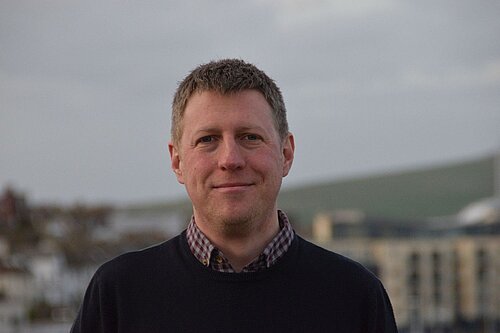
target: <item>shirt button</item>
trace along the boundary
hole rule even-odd
[[[205,259],[204,258],[202,262],[204,266],[207,266],[208,265],[208,261]]]
[[[223,262],[223,258],[220,256],[218,256],[215,258],[217,263],[220,264]]]

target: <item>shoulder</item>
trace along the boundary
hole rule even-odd
[[[90,282],[85,293],[83,301],[71,332],[118,332],[118,312],[124,309],[129,305],[144,307],[141,301],[145,293],[154,294],[159,288],[153,283],[165,283],[167,279],[172,279],[174,275],[171,271],[180,265],[175,260],[178,247],[180,236],[157,245],[142,250],[126,253],[108,261],[99,267]]]
[[[362,325],[361,332],[397,332],[391,304],[386,292],[380,280],[369,270],[359,263],[346,257],[318,246],[298,236],[299,257],[297,261],[297,272],[306,285],[307,293],[313,293],[316,302],[321,302],[331,309],[337,307],[338,311],[344,311],[344,313],[359,314],[356,318]]]
[[[349,285],[363,286],[365,288],[378,288],[380,281],[375,275],[360,263],[339,254],[316,245],[298,236],[297,236],[299,244],[299,264],[308,274],[320,276],[327,279],[331,282],[335,281],[339,283],[349,283]]]
[[[115,281],[127,278],[132,278],[136,276],[142,276],[150,272],[161,270],[166,267],[174,267],[178,265],[179,257],[178,255],[180,239],[180,235],[165,242],[143,249],[122,254],[106,262],[99,267],[96,272],[94,278],[100,281],[111,280]]]

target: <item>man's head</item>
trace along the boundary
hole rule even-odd
[[[200,93],[206,91],[212,91],[224,95],[232,94],[246,90],[257,90],[262,94],[271,108],[275,127],[282,141],[288,134],[288,125],[286,117],[286,110],[282,95],[275,82],[264,73],[253,65],[237,59],[223,59],[225,60],[214,61],[197,67],[180,83],[173,100],[172,109],[172,122],[171,135],[174,145],[178,144],[182,135],[184,112],[188,101],[194,93]]]
[[[287,175],[292,165],[294,153],[294,137],[288,130],[282,96],[274,82],[261,71],[254,67],[239,60],[223,60],[198,67],[182,82],[175,96],[173,110],[172,140],[169,144],[172,168],[179,182],[184,185],[193,205],[193,212],[198,225],[205,234],[211,230],[222,230],[226,233],[248,234],[256,230],[269,230],[277,227],[277,205],[276,201],[283,177]]]

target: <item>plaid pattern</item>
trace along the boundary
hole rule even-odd
[[[187,228],[186,235],[188,244],[193,255],[205,266],[209,267],[215,271],[231,273],[235,272],[231,265],[222,252],[213,245],[197,226],[193,216]],[[243,268],[242,272],[254,272],[262,270],[272,266],[278,259],[286,253],[294,237],[294,232],[285,213],[278,209],[278,215],[280,228],[279,232],[256,259]]]

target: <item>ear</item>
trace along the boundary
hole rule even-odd
[[[293,161],[295,148],[294,137],[292,133],[288,133],[288,134],[283,143],[282,147],[282,151],[284,160],[283,167],[283,177],[287,176],[291,168]]]
[[[171,167],[176,176],[177,179],[179,183],[184,184],[183,176],[182,174],[181,161],[178,149],[172,142],[169,142],[168,146],[171,159]]]

